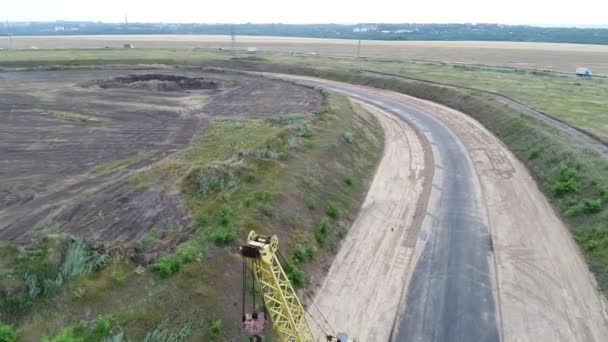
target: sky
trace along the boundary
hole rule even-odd
[[[173,0],[169,1],[139,0],[5,0],[0,11],[0,19],[11,21],[39,21],[74,20],[112,22],[122,22],[126,12],[129,22],[173,22],[224,23],[370,23],[378,22],[397,23],[409,22],[420,23],[488,23],[583,26],[608,25],[608,0],[439,0],[297,0]]]

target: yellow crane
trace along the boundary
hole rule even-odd
[[[282,341],[289,342],[315,342],[314,336],[306,318],[306,313],[279,261],[278,254],[278,239],[277,235],[269,236],[261,235],[252,230],[248,236],[247,243],[241,247],[241,253],[245,260],[248,260],[253,274],[254,280],[259,287],[265,306],[268,312],[274,328]],[[243,312],[243,324],[246,331],[252,336],[252,340],[261,340],[259,336],[266,325],[266,312],[256,312],[254,303],[254,312],[247,314]],[[327,341],[347,342],[348,337],[344,334],[338,334],[338,337],[327,334]],[[246,270],[244,269],[243,288],[245,297],[246,275]]]

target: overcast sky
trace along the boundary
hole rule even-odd
[[[142,0],[7,0],[2,3],[1,12],[8,21],[18,21],[85,20],[89,21],[122,22],[126,12],[130,22],[195,22],[218,23],[310,23],[413,22],[420,23],[473,22],[552,25],[608,25],[608,0],[435,0],[300,0],[296,1],[284,0],[175,0],[168,1]]]

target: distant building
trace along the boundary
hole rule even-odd
[[[576,69],[576,75],[580,77],[587,77],[591,78],[592,76],[592,74],[590,70],[586,68],[582,67],[580,67]]]

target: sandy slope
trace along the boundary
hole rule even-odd
[[[430,176],[425,168],[423,145],[413,128],[404,122],[373,107],[365,105],[364,107],[376,116],[385,130],[385,147],[384,154],[359,216],[350,230],[330,270],[315,299],[316,304],[337,331],[348,331],[349,335],[360,341],[385,341],[389,339],[395,317],[401,300],[400,295],[403,290],[420,221],[420,208],[424,209],[424,186],[428,183]]]

